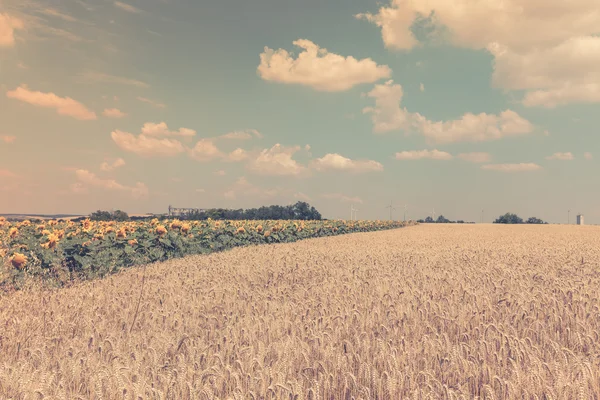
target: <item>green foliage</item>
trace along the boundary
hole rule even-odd
[[[244,209],[210,209],[203,212],[194,211],[182,216],[182,219],[191,220],[205,220],[209,219],[216,220],[321,220],[322,216],[316,209],[305,202],[300,201],[293,205],[282,206],[278,205],[265,206],[243,210]]]
[[[522,223],[529,224],[548,224],[541,219],[534,217],[530,217],[525,221],[517,215],[512,213],[506,213],[495,220],[494,223],[503,224],[524,224]]]
[[[0,278],[0,286],[9,283],[17,289],[26,276],[32,276],[60,287],[69,281],[89,279],[106,276],[127,267],[194,254],[203,254],[230,249],[234,247],[268,243],[286,243],[308,238],[330,236],[355,232],[364,232],[398,228],[407,225],[397,221],[319,221],[315,220],[257,221],[199,221],[187,223],[184,231],[180,220],[176,226],[167,220],[164,224],[167,232],[157,233],[157,221],[131,222],[61,223],[51,226],[38,227],[34,224],[18,226],[18,234],[14,237],[7,237],[8,228],[0,229],[0,238],[4,232],[7,253],[4,260],[9,266],[8,259],[16,253],[24,254],[28,260],[25,269],[10,268],[9,275]],[[52,248],[45,247],[60,231],[61,238]]]
[[[89,219],[93,221],[127,221],[130,219],[127,213],[123,211],[119,210],[112,212],[99,210],[89,215]]]

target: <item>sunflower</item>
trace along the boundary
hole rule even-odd
[[[245,233],[246,231],[244,227],[239,227],[236,232],[238,234]]]
[[[183,223],[179,220],[175,220],[177,219],[173,220],[170,226],[171,229],[176,229],[181,228],[182,224]]]
[[[156,234],[157,234],[161,236],[167,233],[167,229],[162,225],[158,225],[155,230]]]
[[[28,260],[28,258],[23,254],[19,253],[15,253],[10,260],[12,264],[15,268],[22,269],[24,268]]]
[[[183,223],[180,229],[182,233],[187,233],[189,232],[191,228],[189,224],[187,223]]]
[[[116,237],[122,239],[126,237],[126,229],[123,227],[117,231]]]
[[[262,233],[263,229],[262,225],[258,225],[256,228],[256,231],[260,233],[261,231]]]
[[[8,233],[10,238],[15,238],[18,234],[19,232],[17,228],[15,227],[14,227],[10,229]]]
[[[138,243],[137,239],[131,239],[133,240],[129,240],[128,243],[129,245],[134,246],[135,244],[139,244]]]

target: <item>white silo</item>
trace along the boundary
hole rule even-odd
[[[580,214],[576,216],[577,220],[577,225],[584,225],[584,216]]]

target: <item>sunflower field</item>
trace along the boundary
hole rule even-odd
[[[56,286],[62,286],[69,282],[105,276],[124,268],[194,254],[205,254],[245,245],[292,242],[303,239],[359,232],[366,232],[399,228],[413,223],[394,221],[355,221],[335,220],[313,221],[274,220],[258,221],[254,220],[240,221],[182,221],[178,219],[118,222],[94,222],[86,219],[80,222],[49,220],[38,222],[29,221],[9,222],[0,216],[0,287],[14,289],[22,287],[25,281],[32,279]]]

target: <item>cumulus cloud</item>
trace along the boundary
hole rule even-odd
[[[110,163],[105,161],[101,164],[100,169],[103,171],[111,171],[115,169],[125,165],[125,161],[121,158],[117,158],[114,162]]]
[[[122,118],[126,116],[127,114],[115,108],[110,108],[112,109],[105,109],[102,114],[106,117],[111,118]]]
[[[458,158],[462,159],[462,160],[474,163],[481,163],[490,162],[491,160],[491,156],[489,153],[483,152],[471,152],[469,153],[462,153],[458,154]]]
[[[589,160],[593,159],[592,153],[588,152],[585,152],[584,154],[584,158],[587,160]]]
[[[303,49],[296,59],[284,49],[275,50],[265,47],[263,52],[260,56],[260,64],[257,70],[262,79],[281,83],[302,85],[309,86],[316,90],[334,92],[347,90],[359,84],[372,83],[391,76],[391,69],[384,65],[379,65],[369,58],[358,60],[350,56],[346,57],[332,53],[308,40],[300,39],[293,42],[294,45]]]
[[[488,164],[481,166],[481,169],[488,170],[492,170],[504,172],[513,172],[528,171],[532,171],[541,170],[542,167],[534,163],[514,163],[512,164]]]
[[[428,38],[442,39],[456,46],[480,50],[487,49],[494,57],[494,85],[503,89],[526,90],[523,102],[526,106],[554,107],[569,103],[600,102],[600,80],[597,66],[600,55],[599,37],[600,11],[597,0],[579,0],[575,2],[566,2],[562,0],[549,0],[542,3],[538,0],[509,0],[505,1],[485,0],[467,3],[463,0],[434,0],[425,2],[414,0],[391,0],[389,5],[381,7],[377,13],[358,14],[357,18],[365,19],[380,27],[383,41],[387,48],[399,50],[409,50],[421,44],[412,31],[413,24],[434,13],[428,20],[431,33]]]
[[[136,136],[130,133],[116,130],[111,133],[112,140],[123,150],[143,156],[149,157],[153,156],[164,157],[174,156],[184,152],[185,148],[182,143],[174,139],[165,138],[161,139],[150,137],[143,135]]]
[[[573,160],[574,158],[573,154],[570,152],[558,152],[546,157],[547,160]]]
[[[524,53],[520,53],[505,46],[496,43],[488,47],[495,58],[494,62],[493,85],[500,88],[515,90],[527,90],[523,99],[523,104],[528,107],[537,106],[552,108],[571,103],[591,103],[600,102],[600,72],[597,67],[600,63],[600,36],[584,36],[571,38],[554,46],[545,48],[535,49]]]
[[[247,169],[255,173],[263,175],[282,176],[286,175],[297,176],[303,173],[307,169],[292,158],[295,153],[300,150],[300,146],[289,147],[285,147],[279,144],[275,144],[272,148],[262,150],[258,156],[247,164]]]
[[[196,131],[192,129],[187,128],[183,128],[183,127],[176,131],[170,131],[166,123],[164,122],[156,123],[148,122],[143,125],[142,130],[142,134],[149,136],[174,136],[191,137],[195,135]]]
[[[362,204],[363,200],[360,198],[355,196],[355,197],[346,196],[346,195],[339,193],[327,193],[322,195],[323,198],[338,200],[342,202],[351,203],[357,203]]]
[[[97,117],[95,113],[79,102],[69,97],[60,97],[53,93],[46,93],[38,91],[30,91],[25,84],[13,90],[6,93],[8,98],[16,99],[29,104],[41,107],[54,109],[59,115],[68,116],[80,120],[96,120]]]
[[[0,135],[0,140],[4,142],[5,143],[10,144],[15,142],[16,138],[15,136],[9,135],[2,135],[1,137]]]
[[[74,172],[77,178],[81,183],[91,186],[108,190],[114,191],[129,192],[133,197],[138,198],[144,197],[148,195],[148,187],[143,183],[139,182],[133,187],[123,185],[112,179],[102,179],[98,177],[93,173],[84,169],[78,169]],[[83,190],[83,187],[79,188]]]
[[[247,151],[241,148],[238,148],[228,154],[227,159],[229,161],[239,162],[240,161],[246,160],[249,156]]]
[[[375,99],[375,107],[365,107],[362,113],[371,114],[375,134],[398,130],[408,133],[415,131],[425,136],[430,144],[436,143],[440,144],[456,142],[476,142],[496,140],[509,136],[521,135],[531,133],[534,128],[532,124],[512,110],[506,110],[497,115],[484,113],[476,114],[466,113],[460,118],[456,120],[433,122],[418,113],[409,112],[406,108],[401,106],[403,91],[401,85],[395,84],[390,80],[385,83],[376,85],[366,96]]]
[[[383,165],[377,161],[369,160],[353,160],[336,153],[329,153],[322,157],[312,161],[311,166],[318,171],[327,170],[339,170],[355,172],[383,171]]]
[[[190,157],[198,161],[202,162],[206,162],[211,161],[215,159],[223,157],[223,154],[215,145],[210,139],[200,139],[194,147],[188,150]]]
[[[20,30],[24,29],[24,25],[23,21],[15,17],[11,16],[6,13],[0,13],[0,48],[5,47],[10,47],[14,46],[15,42],[15,38],[14,34],[15,30]]]
[[[572,37],[596,34],[600,25],[600,11],[596,0],[579,0],[575,2],[565,2],[561,0],[547,0],[542,3],[538,0],[507,0],[501,3],[494,0],[483,0],[467,3],[463,0],[433,0],[425,2],[416,0],[391,0],[389,5],[381,7],[376,14],[364,13],[356,17],[368,20],[381,28],[383,40],[387,48],[407,50],[417,46],[419,42],[410,28],[418,19],[436,12],[430,23],[436,28],[446,28],[435,33],[446,33],[446,38],[452,45],[474,49],[485,49],[489,43],[498,42],[519,50],[530,50],[566,40]]]
[[[249,130],[237,131],[229,132],[218,137],[221,139],[242,140],[246,140],[251,139],[254,137],[258,138],[262,138],[263,136],[260,132],[254,129],[247,129]]]
[[[397,152],[394,157],[399,160],[415,160],[426,159],[445,160],[449,160],[454,157],[449,153],[441,151],[436,149],[432,150],[424,150],[416,151],[418,150]]]

